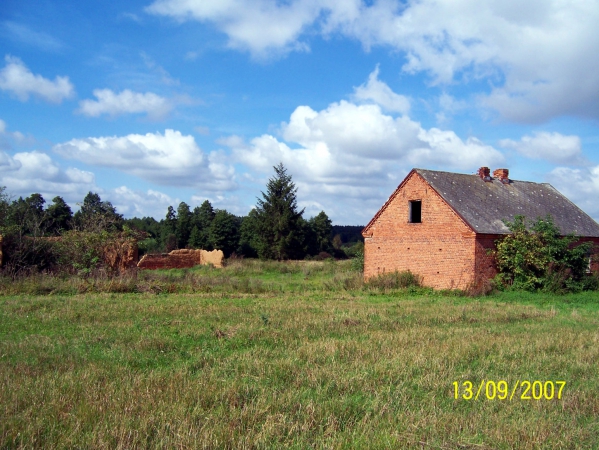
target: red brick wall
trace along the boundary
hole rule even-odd
[[[199,264],[206,265],[210,264],[221,269],[223,265],[224,255],[221,250],[206,251],[199,249],[181,249],[174,250],[167,254],[150,254],[144,255],[137,265],[140,269],[162,269],[185,268],[189,268]]]
[[[413,172],[402,184],[383,212],[371,224],[365,235],[365,254],[364,275],[366,279],[381,273],[408,270],[423,277],[423,284],[436,288],[467,288],[474,279],[475,269],[475,234],[471,229],[417,173]],[[422,223],[409,223],[409,200],[422,200]]]
[[[489,253],[496,250],[496,241],[505,235],[477,235],[475,242],[475,279],[477,282],[484,279],[487,280],[492,279],[497,273],[497,269],[494,255]]]

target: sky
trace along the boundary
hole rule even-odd
[[[14,199],[39,191],[48,202],[60,195],[76,210],[89,190],[112,202],[125,217],[164,217],[168,206],[184,201],[193,208],[208,198],[214,207],[245,216],[255,204],[278,163],[283,162],[297,187],[298,204],[307,219],[324,210],[336,225],[366,225],[413,167],[474,174],[479,167],[508,168],[512,179],[550,183],[597,221],[599,214],[599,2],[592,0],[419,0],[127,0],[119,2],[58,0],[2,0],[0,7],[0,183]]]

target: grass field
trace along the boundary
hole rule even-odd
[[[146,273],[117,283],[138,293],[97,292],[79,293],[88,282],[37,278],[35,288],[22,281],[3,285],[0,305],[0,448],[388,448],[461,449],[520,448],[599,448],[599,294],[591,293],[562,296],[503,292],[479,299],[415,288],[401,289],[371,288],[360,283],[359,274],[350,270],[350,262],[264,263],[241,260],[220,271],[213,269]],[[463,381],[473,381],[475,393],[482,380],[507,380],[510,392],[518,380],[567,381],[561,399],[523,400],[521,387],[511,400],[487,400],[484,388],[478,400],[463,400]],[[39,294],[15,295],[16,289],[40,289]],[[459,400],[454,398],[454,380],[460,383]]]

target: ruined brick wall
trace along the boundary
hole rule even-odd
[[[207,250],[200,250],[201,254],[201,264],[208,265],[213,265],[214,267],[223,268],[224,254],[221,250],[205,251]]]
[[[192,249],[182,249],[172,251],[167,254],[144,255],[137,266],[143,269],[161,269],[184,268],[189,268],[198,265],[206,265],[211,264],[216,267],[221,268],[223,265],[224,255],[221,250],[206,251],[200,249],[196,250]]]
[[[395,194],[385,210],[378,216],[365,236],[364,263],[365,280],[380,273],[409,270],[423,277],[424,285],[439,289],[448,288],[466,289],[474,279],[475,269],[475,234],[472,230],[418,174],[414,171]],[[422,201],[421,223],[409,223],[409,200],[418,200]]]
[[[136,267],[139,258],[137,241],[133,239],[116,239],[102,248],[102,258],[109,268],[120,273],[127,271],[128,269]]]

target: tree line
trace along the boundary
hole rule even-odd
[[[339,236],[334,235],[332,222],[324,211],[307,220],[303,216],[304,210],[297,207],[297,189],[291,176],[283,165],[274,166],[274,176],[269,179],[265,190],[257,200],[257,206],[246,216],[240,217],[230,213],[224,209],[214,209],[209,200],[205,200],[201,205],[191,209],[187,203],[181,202],[176,209],[169,205],[165,218],[159,221],[151,217],[127,219],[124,223],[133,228],[147,232],[149,237],[139,243],[141,252],[169,251],[178,248],[201,248],[206,250],[221,249],[228,258],[233,254],[274,260],[301,259],[311,256],[326,255],[343,257],[347,254],[342,250],[343,242]],[[360,239],[354,241],[355,245]]]
[[[117,233],[132,230],[141,238],[138,243],[140,253],[168,252],[178,248],[201,248],[206,250],[221,249],[228,258],[232,254],[278,260],[333,256],[343,257],[360,251],[359,227],[342,227],[343,239],[340,234],[333,235],[333,225],[324,211],[307,220],[303,217],[305,211],[297,206],[297,188],[283,164],[274,167],[274,175],[270,178],[255,207],[247,216],[237,216],[224,209],[215,209],[208,199],[193,209],[186,202],[181,202],[176,209],[172,206],[168,207],[165,217],[160,220],[149,217],[125,219],[109,201],[103,201],[97,193],[88,192],[75,214],[61,196],[55,196],[49,205],[40,193],[10,201],[4,188],[0,186],[0,233],[22,243],[25,238],[61,236],[73,230],[90,233]],[[344,241],[353,241],[353,247],[342,249]]]

